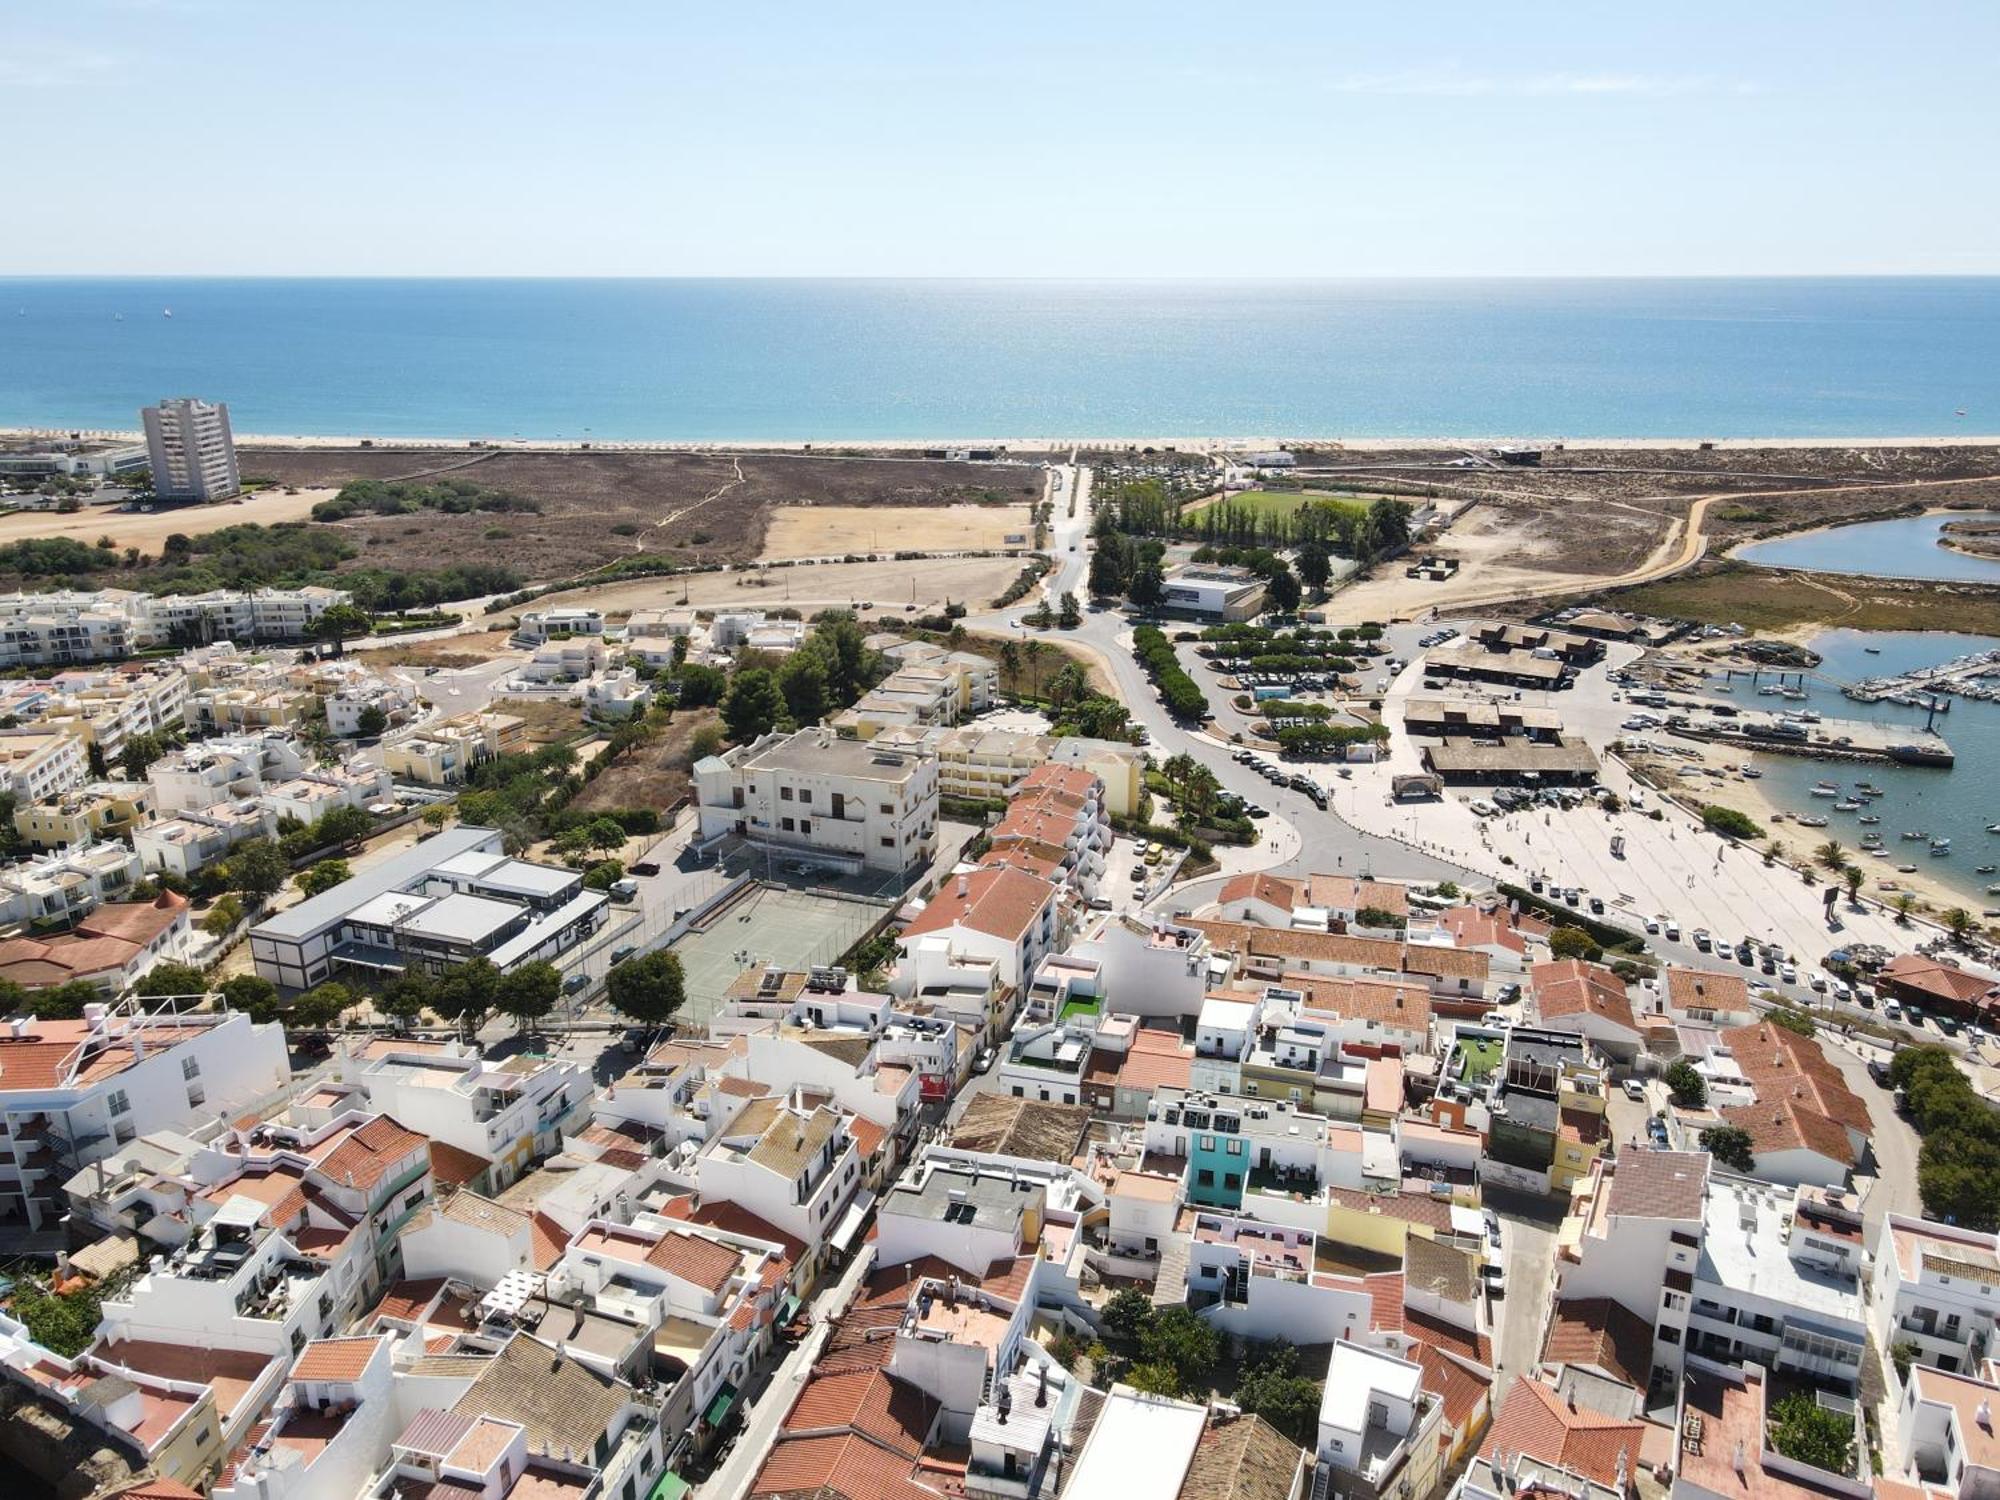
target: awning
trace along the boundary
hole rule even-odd
[[[732,1383],[723,1382],[703,1413],[703,1422],[711,1428],[719,1428],[727,1418],[734,1405],[739,1392]]]
[[[848,1251],[859,1235],[868,1213],[872,1210],[875,1203],[875,1193],[865,1190],[857,1195],[844,1213],[829,1241],[831,1248],[840,1252]]]
[[[786,1296],[780,1307],[779,1322],[784,1323],[790,1322],[797,1314],[802,1304],[799,1296],[794,1294]]]
[[[648,1500],[679,1500],[691,1490],[690,1484],[675,1473],[670,1470],[663,1473],[649,1495]]]

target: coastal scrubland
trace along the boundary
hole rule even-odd
[[[391,516],[362,515],[337,523],[377,566],[422,566],[445,552],[496,556],[527,581],[557,580],[643,552],[706,562],[753,560],[761,555],[777,507],[990,507],[1020,518],[1043,491],[1042,471],[1029,465],[973,464],[898,457],[845,457],[819,453],[537,452],[300,447],[244,449],[242,465],[289,485],[337,488],[355,479],[408,480],[450,477],[531,500],[534,513]],[[885,535],[884,548],[905,545]]]
[[[1866,630],[1935,630],[2000,636],[2000,587],[1956,582],[1874,579],[1773,570],[1739,562],[1708,562],[1685,574],[1595,596],[1610,607],[1713,624],[1740,624],[1754,631],[1777,634],[1830,626]]]

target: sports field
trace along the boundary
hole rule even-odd
[[[1190,512],[1215,504],[1226,503],[1233,507],[1279,516],[1289,516],[1309,502],[1359,514],[1366,511],[1375,497],[1330,492],[1283,490],[1251,490],[1214,498],[1203,505],[1188,508]]]

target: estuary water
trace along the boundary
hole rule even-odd
[[[1754,543],[1732,554],[1745,562],[1836,573],[1975,582],[2000,582],[2000,559],[1979,557],[1938,545],[1944,525],[1956,520],[2000,522],[2000,514],[1985,512],[1955,512],[1857,523]]]

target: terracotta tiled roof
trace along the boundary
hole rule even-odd
[[[1537,1009],[1544,1024],[1575,1016],[1594,1016],[1635,1032],[1637,1025],[1623,980],[1607,968],[1574,958],[1533,965],[1530,971],[1530,983]]]
[[[1246,901],[1259,901],[1289,912],[1306,903],[1301,890],[1294,882],[1264,873],[1249,873],[1233,877],[1224,883],[1217,900],[1223,906]]]
[[[428,1138],[405,1128],[389,1115],[378,1115],[354,1131],[332,1152],[317,1163],[316,1169],[330,1182],[366,1192],[371,1190],[400,1162],[428,1146]]]
[[[1543,1361],[1552,1364],[1574,1364],[1598,1369],[1644,1393],[1650,1385],[1654,1336],[1651,1324],[1610,1297],[1559,1301],[1554,1308],[1542,1354]]]
[[[1674,1010],[1710,1009],[1728,1012],[1750,1012],[1749,984],[1739,975],[1680,967],[1668,967],[1664,975],[1667,999]]]
[[[112,1492],[112,1500],[202,1500],[200,1493],[173,1479],[162,1476],[153,1476],[138,1481],[122,1489]]]
[[[1609,1202],[1610,1213],[1635,1217],[1700,1220],[1711,1157],[1705,1152],[1682,1152],[1640,1149],[1621,1152],[1612,1177]]]
[[[772,1447],[749,1490],[750,1495],[811,1494],[822,1500],[937,1500],[937,1491],[916,1484],[913,1459],[889,1450],[856,1433],[844,1432],[834,1435],[783,1439]]]
[[[690,1197],[669,1199],[661,1211],[664,1216],[683,1220],[778,1246],[788,1261],[795,1263],[803,1259],[806,1247],[802,1241],[732,1202],[713,1200],[698,1204]]]
[[[550,1216],[538,1210],[530,1218],[532,1257],[537,1270],[547,1271],[562,1257],[570,1237],[569,1232]]]
[[[940,1412],[937,1402],[918,1389],[894,1378],[883,1368],[814,1376],[802,1389],[781,1424],[785,1433],[822,1432],[832,1429],[852,1429],[913,1460],[922,1453]]]
[[[1504,908],[1487,911],[1470,905],[1451,908],[1439,914],[1436,920],[1439,927],[1450,934],[1455,945],[1462,948],[1481,946],[1498,946],[1516,954],[1525,953],[1526,943],[1513,926]]]
[[[849,1119],[849,1131],[854,1140],[858,1154],[864,1161],[873,1157],[876,1151],[888,1136],[888,1128],[858,1116]]]
[[[1849,1168],[1858,1161],[1846,1128],[1795,1098],[1782,1097],[1775,1102],[1760,1101],[1752,1105],[1720,1108],[1717,1112],[1725,1124],[1743,1129],[1750,1136],[1751,1150],[1758,1157],[1795,1150],[1809,1150]]]
[[[1246,1415],[1222,1424],[1212,1421],[1201,1434],[1179,1490],[1179,1500],[1291,1500],[1305,1455],[1302,1450],[1257,1415]]]
[[[1395,1029],[1428,1032],[1434,1012],[1427,983],[1389,979],[1335,978],[1288,972],[1281,977],[1285,987],[1298,988],[1307,995],[1307,1008],[1329,1010],[1343,1018],[1367,1020]]]
[[[1491,1367],[1492,1347],[1489,1336],[1469,1332],[1438,1316],[1406,1305],[1404,1319],[1406,1333],[1439,1351],[1450,1353],[1478,1364]]]
[[[1490,1369],[1478,1368],[1427,1343],[1418,1343],[1410,1355],[1424,1370],[1424,1388],[1437,1394],[1442,1402],[1446,1419],[1453,1428],[1461,1432],[1465,1431],[1483,1399],[1489,1398],[1495,1376]]]
[[[1535,1379],[1514,1376],[1480,1453],[1489,1460],[1499,1450],[1565,1466],[1607,1487],[1617,1482],[1621,1453],[1627,1477],[1638,1472],[1645,1423],[1608,1417],[1583,1407],[1571,1408],[1553,1389]]]
[[[1749,1025],[1725,1029],[1719,1034],[1738,1067],[1756,1090],[1759,1105],[1790,1099],[1856,1132],[1872,1132],[1872,1120],[1865,1102],[1854,1092],[1839,1069],[1827,1059],[1821,1042],[1765,1021]]]
[[[1345,875],[1309,875],[1306,885],[1306,904],[1340,910],[1380,909],[1402,917],[1408,917],[1408,896],[1406,887],[1395,883],[1356,879]]]
[[[370,1359],[382,1344],[379,1336],[316,1339],[305,1346],[291,1372],[291,1379],[313,1381],[353,1381],[358,1379]]]
[[[742,1262],[742,1251],[700,1236],[676,1231],[667,1231],[645,1255],[646,1262],[692,1285],[719,1293]]]
[[[1334,1186],[1327,1189],[1330,1202],[1334,1205],[1358,1212],[1380,1214],[1438,1230],[1450,1230],[1450,1203],[1426,1193],[1371,1193]]]
[[[1963,1005],[1973,1004],[1994,994],[1996,986],[1992,979],[1912,952],[1893,957],[1880,972],[1881,978]]]
[[[433,1178],[437,1185],[463,1186],[479,1177],[491,1164],[488,1159],[445,1142],[433,1139],[430,1145],[430,1156]]]
[[[923,912],[904,929],[903,936],[912,937],[961,925],[1011,942],[1023,937],[1042,910],[1055,896],[1054,886],[1022,871],[1005,868],[988,868],[950,879]]]
[[[906,1305],[912,1288],[924,1277],[945,1282],[956,1276],[961,1286],[974,1286],[991,1297],[1018,1304],[1025,1290],[1034,1257],[1026,1255],[996,1260],[979,1277],[933,1254],[910,1261],[877,1269],[869,1277],[863,1299],[867,1305]]]

